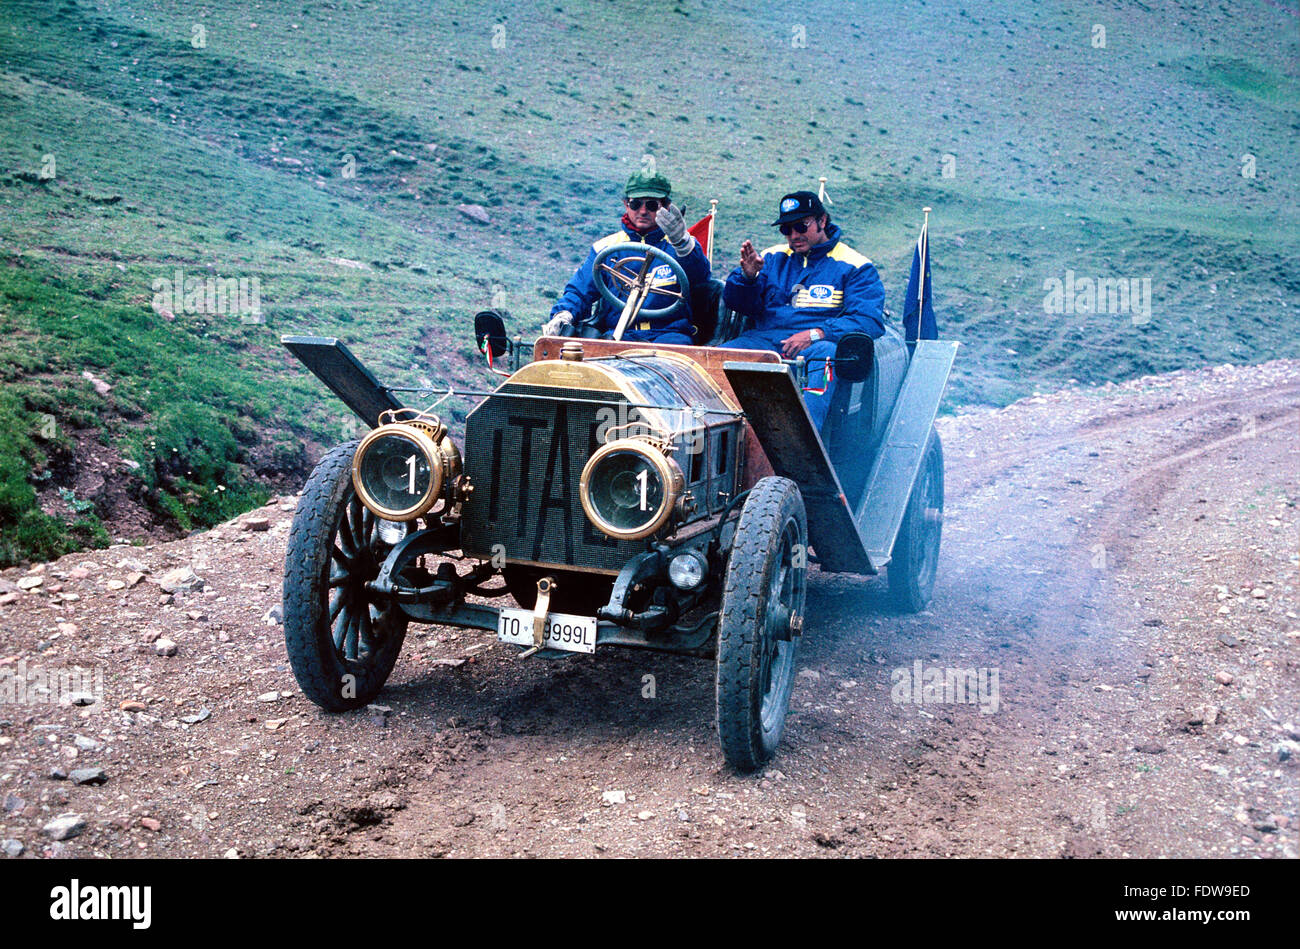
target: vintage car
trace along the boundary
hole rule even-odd
[[[931,598],[941,537],[944,473],[941,445],[933,426],[957,346],[937,339],[908,343],[891,327],[881,339],[851,335],[837,345],[832,411],[819,434],[800,396],[806,366],[773,353],[710,347],[743,331],[743,319],[720,306],[720,281],[690,290],[698,346],[661,346],[579,337],[508,338],[501,314],[488,310],[475,317],[476,338],[492,372],[506,377],[494,390],[475,393],[460,444],[436,412],[409,407],[406,390],[381,385],[336,338],[292,336],[283,343],[372,429],[365,437],[326,453],[303,490],[289,536],[284,577],[284,632],[293,673],[305,694],[323,709],[341,711],[367,705],[386,683],[411,622],[489,630],[524,657],[559,658],[621,645],[715,660],[717,729],[726,760],[738,770],[753,771],[772,757],[783,732],[800,638],[816,632],[816,614],[806,612],[807,568],[866,575],[887,572],[889,596],[901,611],[921,611]],[[680,268],[672,257],[642,243],[606,247],[597,263],[602,295],[634,318],[656,274]]]

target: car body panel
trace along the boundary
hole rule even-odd
[[[336,338],[311,336],[284,336],[281,343],[288,349],[356,414],[371,428],[377,427],[381,412],[401,409],[404,405],[386,388],[381,386],[373,374],[363,366],[346,345]]]
[[[461,506],[463,552],[472,557],[564,570],[584,570],[616,575],[628,559],[646,548],[645,540],[620,540],[605,535],[590,522],[581,506],[579,490],[586,461],[606,442],[638,432],[664,439],[681,471],[695,506],[678,521],[680,526],[721,513],[738,492],[736,453],[744,436],[740,408],[692,358],[643,345],[596,358],[566,358],[535,361],[520,369],[470,412],[466,422],[465,473],[474,490]]]
[[[915,481],[925,455],[931,432],[955,357],[959,343],[945,340],[919,340],[916,346],[861,501],[856,512],[856,520],[866,541],[866,549],[873,563],[880,566],[889,562]]]
[[[775,364],[781,364],[780,355],[772,351],[728,349],[714,347],[654,344],[652,348],[661,351],[678,353],[698,363],[717,385],[735,401],[734,394],[723,370],[725,362],[746,361]],[[772,475],[774,471],[751,427],[747,433],[746,448],[741,479],[743,489],[751,487],[764,477]],[[638,349],[645,350],[648,344],[599,339],[581,339],[586,359]],[[533,351],[534,361],[559,359],[563,344],[573,342],[573,338],[543,337],[536,341]]]
[[[732,362],[724,364],[725,373],[776,473],[798,484],[808,516],[809,541],[816,553],[818,561],[826,570],[871,574],[878,572],[869,557],[843,489],[808,412],[794,378],[784,364]]]
[[[820,436],[838,476],[851,508],[856,511],[880,446],[908,366],[909,351],[902,334],[887,325],[885,334],[873,340],[870,372],[864,380],[854,383],[837,371],[834,395]]]

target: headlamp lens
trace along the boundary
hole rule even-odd
[[[377,439],[367,448],[359,466],[360,480],[370,497],[379,507],[392,512],[406,511],[417,505],[429,492],[433,477],[428,457],[416,442],[402,435],[390,434]]]
[[[589,488],[592,507],[606,523],[620,531],[634,531],[656,519],[663,507],[665,487],[658,471],[643,454],[631,451],[617,451],[603,457],[591,473]]]

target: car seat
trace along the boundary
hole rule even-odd
[[[690,300],[692,319],[692,340],[697,345],[716,345],[716,337],[725,321],[725,315],[730,313],[722,303],[723,282],[715,278],[711,278],[702,283],[691,287]]]
[[[902,335],[891,322],[887,322],[884,335],[872,341],[870,369],[862,381],[837,383],[821,433],[821,437],[850,504],[855,507],[860,498],[876,456],[907,368],[909,353]]]

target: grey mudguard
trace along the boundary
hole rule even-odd
[[[875,574],[878,568],[870,558],[841,485],[806,408],[795,381],[784,364],[743,362],[726,362],[723,370],[776,474],[793,480],[800,489],[808,516],[809,541],[822,567],[830,571]]]
[[[335,338],[308,336],[282,336],[282,344],[291,352],[371,428],[377,427],[381,411],[403,407],[390,392],[382,386],[341,341]]]
[[[944,340],[922,340],[917,342],[902,385],[855,517],[867,553],[873,565],[879,567],[888,564],[927,447],[930,435],[955,357],[958,343]]]

